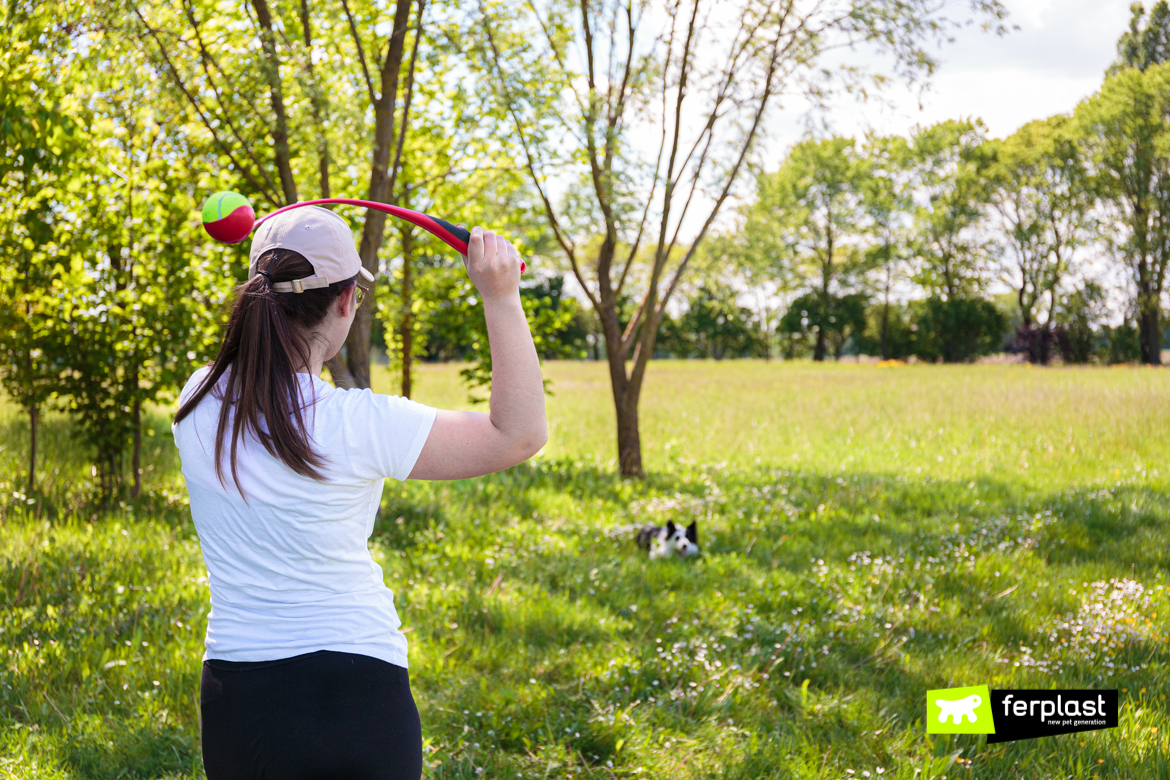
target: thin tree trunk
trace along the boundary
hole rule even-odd
[[[35,480],[37,447],[37,437],[39,418],[39,405],[34,402],[29,408],[30,431],[29,468],[28,485],[27,490],[30,495],[35,489],[36,484]]]
[[[329,369],[332,380],[336,387],[347,389],[355,387],[355,383],[349,372],[347,362],[343,351],[339,351],[336,355],[325,362],[325,366]]]
[[[411,398],[412,386],[413,313],[413,264],[414,238],[412,226],[408,223],[404,223],[401,233],[402,237],[403,275],[401,297],[401,315],[399,329],[399,334],[401,341],[401,362],[402,366],[401,395],[406,398]]]
[[[886,271],[886,277],[884,289],[881,324],[880,331],[880,348],[882,361],[889,360],[888,331],[890,308],[890,296],[892,284],[892,274],[893,268],[891,263],[887,260]],[[888,240],[886,246],[888,259],[890,253]]]
[[[826,342],[825,329],[829,315],[830,285],[832,274],[832,269],[834,245],[832,231],[828,229],[825,261],[822,266],[822,283],[820,293],[820,309],[816,341],[814,349],[814,361],[824,361],[826,354]],[[831,213],[828,219],[831,220]]]
[[[1021,313],[1022,331],[1028,355],[1028,361],[1036,365],[1039,361],[1039,353],[1036,341],[1037,335],[1034,331],[1031,320],[1031,309],[1025,304],[1027,285],[1027,276],[1023,275],[1024,280],[1017,294],[1017,301]]]
[[[882,360],[889,360],[888,335],[888,330],[890,303],[887,296],[882,308],[882,315],[880,333],[880,350]]]
[[[309,0],[301,0],[301,16],[303,37],[306,49],[306,64],[311,95],[312,117],[318,133],[318,159],[320,190],[322,199],[331,197],[330,192],[329,167],[330,161],[328,141],[324,124],[325,100],[320,85],[317,80],[312,60],[312,30],[309,9]]]
[[[141,447],[142,441],[141,430],[142,426],[141,417],[141,401],[137,391],[138,381],[138,367],[134,366],[130,385],[135,388],[135,394],[132,411],[133,423],[133,444],[131,465],[133,480],[131,491],[131,497],[136,498],[140,495],[141,487]]]
[[[276,39],[270,10],[266,0],[251,0],[261,29],[260,40],[265,57],[265,61],[262,67],[264,78],[268,83],[274,118],[274,124],[271,131],[273,141],[274,157],[281,183],[282,193],[287,204],[295,203],[298,199],[296,186],[291,167],[291,159],[288,138],[287,118],[284,101],[279,59],[276,48]]]
[[[374,105],[375,123],[368,200],[390,203],[393,195],[394,175],[390,165],[395,139],[395,111],[399,78],[405,50],[405,42],[412,0],[397,0],[393,28],[381,72],[381,94]],[[370,339],[373,305],[358,309],[346,341],[347,365],[355,387],[370,388]],[[379,273],[378,255],[384,241],[386,213],[370,209],[366,215],[359,250],[359,256],[364,267],[375,276]]]
[[[1139,319],[1141,343],[1141,362],[1150,365],[1161,365],[1160,355],[1161,339],[1159,324],[1159,312],[1155,306],[1141,312]]]

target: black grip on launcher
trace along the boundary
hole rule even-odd
[[[470,231],[463,227],[454,225],[444,219],[432,217],[433,220],[444,228],[454,236],[466,244],[470,239]]]

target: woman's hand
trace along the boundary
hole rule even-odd
[[[476,226],[472,229],[468,244],[468,254],[464,259],[468,275],[484,300],[497,299],[518,293],[520,277],[521,258],[518,252],[510,242],[502,237]]]

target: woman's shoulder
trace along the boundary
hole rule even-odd
[[[318,402],[344,413],[349,419],[374,419],[387,415],[392,417],[424,414],[429,407],[416,401],[396,395],[378,393],[368,388],[339,388],[329,384],[322,379],[315,383]]]
[[[187,398],[199,388],[211,371],[211,365],[206,365],[195,370],[185,384],[180,393],[179,401],[180,405],[186,402]]]

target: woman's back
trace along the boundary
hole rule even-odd
[[[406,668],[407,650],[390,590],[384,585],[381,567],[371,559],[367,544],[386,478],[405,479],[410,473],[434,422],[436,410],[401,398],[374,394],[367,390],[341,390],[305,372],[298,376],[305,408],[304,420],[315,450],[324,458],[323,481],[299,474],[268,452],[253,434],[240,437],[236,463],[241,495],[227,466],[221,482],[213,458],[221,405],[217,393],[211,393],[173,429],[209,576],[212,606],[207,633],[205,658],[238,661],[261,661],[325,649],[366,654]],[[193,374],[181,401],[203,382],[207,368]]]

